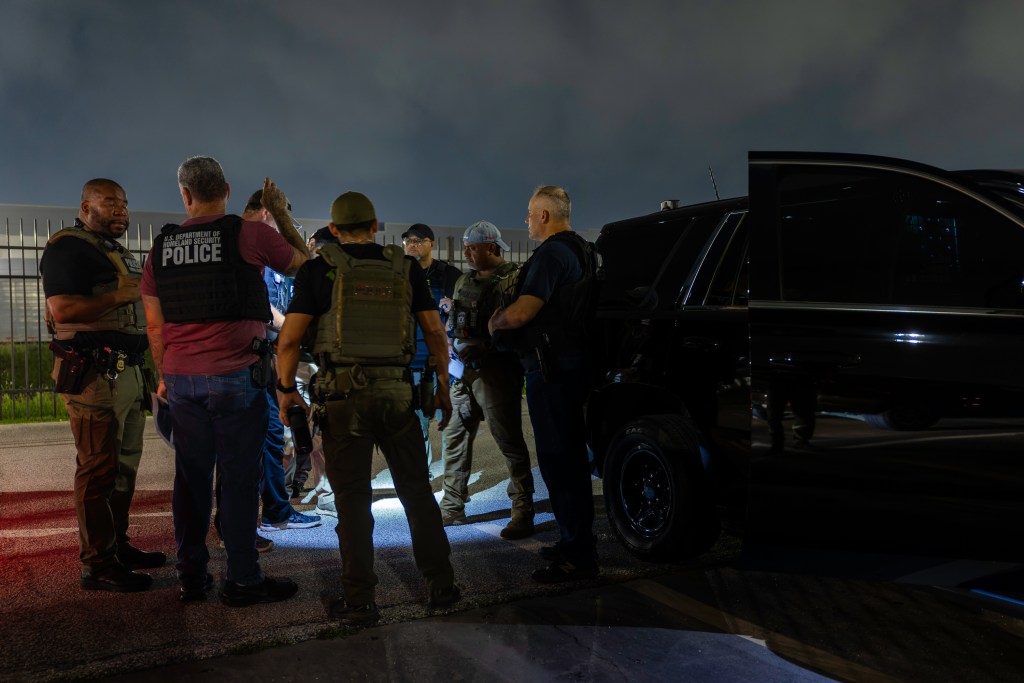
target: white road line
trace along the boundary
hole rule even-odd
[[[72,528],[56,528],[0,530],[0,538],[36,538],[59,535],[67,533],[78,534],[78,527]]]
[[[78,527],[65,528],[63,527],[56,527],[52,528],[20,529],[8,529],[0,530],[0,538],[14,539],[17,538],[36,538],[59,535],[69,533],[78,534]],[[170,517],[172,513],[169,510],[164,512],[155,512],[131,513],[131,518],[146,517]]]

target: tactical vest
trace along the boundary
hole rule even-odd
[[[158,293],[165,320],[172,323],[193,323],[230,320],[256,320],[265,322],[271,319],[267,289],[259,266],[245,261],[242,257],[239,244],[243,220],[236,215],[227,215],[212,222],[187,226],[166,224],[155,240],[151,254]]]
[[[415,323],[411,314],[412,296],[408,273],[413,262],[406,258],[401,248],[391,245],[383,247],[383,258],[355,259],[337,244],[328,244],[321,248],[319,255],[332,267],[327,276],[333,280],[330,308],[318,318],[313,350],[318,357],[325,357],[332,365],[354,365],[405,366],[412,360],[415,346]]]
[[[509,302],[519,266],[513,263],[504,262],[490,276],[482,277],[475,271],[462,275],[457,282],[453,295],[453,305],[447,324],[449,337],[456,340],[485,339],[489,337],[487,324],[494,311]]]
[[[516,286],[516,297],[520,292],[521,285],[525,282],[534,257],[555,242],[567,242],[580,259],[582,278],[573,285],[558,287],[551,299],[543,305],[535,318],[522,328],[522,334],[516,336],[516,349],[521,353],[528,353],[542,344],[546,336],[546,345],[557,355],[580,355],[586,352],[587,331],[595,300],[596,274],[596,259],[594,253],[594,245],[572,230],[567,230],[550,235],[534,252],[519,271]]]
[[[77,332],[105,332],[109,331],[137,335],[146,335],[146,326],[143,306],[140,300],[133,303],[126,303],[108,311],[98,320],[88,323],[60,323],[55,320],[47,307],[45,317],[48,330],[57,339],[63,341],[73,338]],[[135,256],[116,240],[96,234],[84,228],[76,221],[75,226],[65,228],[54,234],[47,242],[47,246],[65,237],[75,237],[83,240],[94,247],[109,260],[117,274],[125,274],[136,280],[141,278],[141,268]],[[117,290],[118,281],[116,277],[112,282],[94,285],[91,293],[95,295]]]

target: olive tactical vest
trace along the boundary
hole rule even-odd
[[[519,266],[513,263],[504,262],[490,276],[482,277],[475,271],[464,274],[456,283],[453,295],[453,307],[448,319],[448,328],[449,336],[454,339],[488,339],[487,323],[494,311],[509,302]]]
[[[88,323],[59,323],[51,316],[48,306],[45,315],[48,331],[61,341],[73,338],[77,332],[99,332],[112,331],[126,334],[141,335],[147,334],[144,310],[141,301],[126,303],[108,311],[98,320]],[[141,279],[141,267],[134,255],[116,240],[98,235],[82,227],[76,222],[75,226],[65,228],[57,232],[48,240],[47,246],[65,237],[74,237],[84,240],[103,254],[111,263],[116,273],[128,275],[135,279]],[[116,278],[112,282],[94,285],[92,292],[95,295],[117,290],[118,282]]]
[[[375,365],[406,366],[412,361],[415,345],[415,324],[411,313],[412,293],[408,273],[413,262],[406,258],[401,248],[391,244],[382,248],[386,260],[378,258],[355,259],[339,245],[329,244],[320,249],[319,254],[333,269],[327,275],[334,280],[330,308],[318,318],[313,351],[319,356],[326,356],[331,365]]]

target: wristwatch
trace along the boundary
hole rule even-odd
[[[289,387],[283,386],[279,378],[276,382],[276,389],[282,393],[289,394],[297,391],[297,385],[293,385]]]

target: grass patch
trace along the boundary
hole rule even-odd
[[[9,424],[56,421],[66,421],[68,417],[63,400],[59,395],[50,390],[27,393],[22,392],[16,393],[4,392],[0,394],[0,424]]]
[[[47,341],[0,344],[0,424],[67,420],[67,413],[62,399],[53,390],[53,381],[50,376],[53,360]]]

